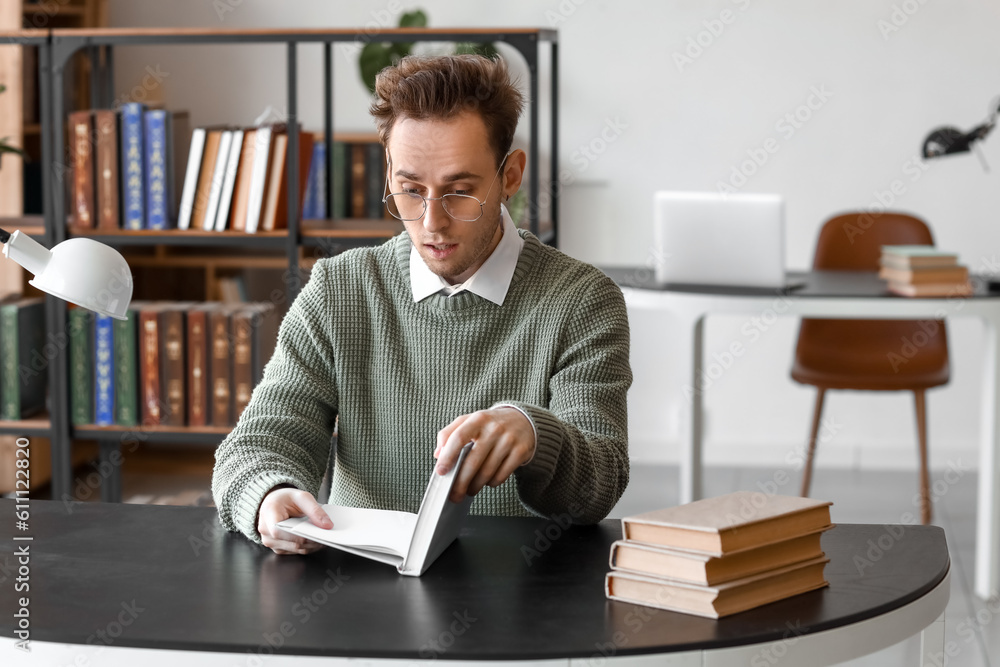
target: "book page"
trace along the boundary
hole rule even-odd
[[[412,513],[398,511],[348,507],[328,504],[322,506],[333,522],[334,529],[318,528],[305,518],[290,519],[277,523],[278,527],[320,543],[335,547],[344,546],[377,553],[389,554],[402,559],[406,556],[413,533],[417,515]]]

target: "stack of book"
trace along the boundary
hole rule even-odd
[[[623,518],[623,539],[613,543],[605,586],[607,598],[712,618],[723,617],[826,586],[823,569],[828,561],[820,545],[821,532],[832,528],[828,501],[743,491]]]
[[[70,410],[73,425],[170,426],[232,426],[246,406],[276,343],[279,316],[273,303],[162,302],[132,301],[126,321],[115,320],[77,307],[69,310]]]
[[[965,296],[972,294],[972,286],[969,280],[968,267],[957,264],[957,256],[954,252],[943,251],[928,245],[882,245],[880,277],[888,281],[888,291],[904,296],[916,297]]]

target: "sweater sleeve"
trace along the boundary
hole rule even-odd
[[[211,488],[222,524],[229,530],[242,532],[253,541],[260,542],[256,518],[262,499],[276,485],[286,483],[317,495],[331,452],[331,442],[338,401],[329,326],[331,319],[328,294],[331,290],[326,263],[322,261],[315,265],[311,278],[289,309],[280,326],[275,352],[266,366],[261,380],[233,430],[217,449]]]
[[[629,360],[629,327],[623,295],[615,283],[602,275],[595,286],[584,295],[562,334],[556,364],[549,385],[550,403],[545,407],[516,402],[510,402],[528,415],[537,433],[535,454],[532,460],[515,472],[519,496],[528,509],[547,516],[568,514],[576,524],[594,523],[606,517],[626,489],[629,476],[626,393],[633,380]]]

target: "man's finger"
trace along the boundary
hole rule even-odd
[[[473,413],[452,431],[439,451],[438,461],[435,470],[439,474],[446,474],[455,464],[462,448],[471,441],[476,441],[480,436],[480,429],[478,413]],[[470,457],[475,453],[474,449],[466,458]]]

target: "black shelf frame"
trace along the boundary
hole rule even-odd
[[[90,88],[91,108],[112,107],[114,84],[114,50],[117,46],[161,44],[191,45],[254,44],[286,44],[288,150],[287,191],[298,192],[299,175],[298,48],[299,44],[323,44],[323,121],[326,156],[326,192],[333,191],[333,44],[363,40],[364,36],[356,30],[260,30],[162,29],[106,29],[102,30],[52,30],[48,39],[38,39],[41,101],[45,240],[49,248],[67,238],[66,196],[63,182],[53,183],[57,156],[65,155],[63,120],[68,113],[66,87],[71,75],[70,61],[77,52],[85,53],[91,65]],[[528,117],[530,140],[529,147],[528,210],[529,230],[544,242],[557,246],[559,202],[556,196],[548,197],[551,229],[542,235],[539,218],[541,189],[540,150],[539,70],[543,45],[549,45],[550,189],[559,182],[558,150],[558,32],[550,29],[385,29],[373,39],[384,42],[501,42],[513,47],[529,66]],[[49,367],[51,424],[47,432],[52,442],[52,498],[62,499],[70,496],[72,438],[99,440],[102,464],[111,464],[113,475],[102,483],[102,500],[121,501],[120,469],[112,462],[125,437],[138,437],[144,441],[216,445],[225,436],[182,428],[172,431],[137,428],[127,432],[85,426],[73,428],[69,425],[68,354],[60,354]],[[257,236],[250,234],[190,234],[168,230],[158,234],[85,234],[89,237],[115,247],[151,245],[285,249],[289,276],[299,276],[299,248],[304,247],[345,249],[385,241],[384,237],[326,236],[303,236],[296,197],[288,197],[288,229],[285,235]],[[66,303],[47,296],[46,323],[51,336],[66,336]],[[303,281],[286,280],[289,301],[294,300]],[[328,195],[326,217],[330,218]]]

